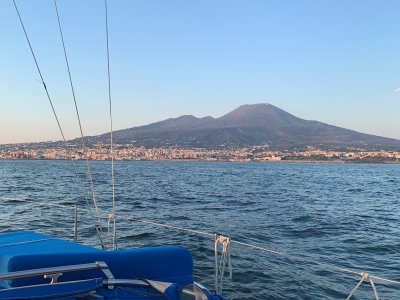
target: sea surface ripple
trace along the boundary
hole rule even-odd
[[[206,232],[223,234],[235,240],[279,251],[286,255],[276,255],[231,243],[233,278],[225,282],[224,293],[232,299],[345,299],[360,278],[340,271],[341,268],[348,268],[393,280],[400,280],[400,208],[399,204],[400,186],[400,165],[350,164],[245,163],[171,162],[123,162],[116,162],[117,237],[120,248],[162,245],[179,245],[189,248],[194,256],[196,280],[213,289],[214,242],[212,237],[204,237],[159,227],[137,221],[137,218]],[[99,243],[93,227],[93,219],[86,202],[92,203],[85,162],[57,161],[0,161],[0,233],[19,228],[30,229],[71,239],[73,235],[73,209],[53,205],[79,205],[79,242],[99,247]],[[104,161],[91,162],[97,201],[106,236],[108,215],[111,211],[111,163]],[[400,286],[376,284],[380,299],[400,299]],[[375,299],[370,285],[364,284],[352,299]],[[28,203],[20,202],[14,198],[34,200]]]

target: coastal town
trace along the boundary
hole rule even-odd
[[[113,156],[115,160],[136,161],[144,161],[149,160],[153,161],[174,160],[249,162],[349,162],[384,163],[400,163],[400,151],[353,149],[334,150],[332,149],[320,149],[310,146],[305,149],[279,150],[271,150],[266,146],[256,146],[233,149],[214,149],[198,148],[186,149],[175,147],[148,148],[115,144],[113,154],[108,144],[99,144],[93,145],[89,148],[84,150],[74,145],[67,145],[67,148],[60,146],[45,147],[43,143],[35,146],[31,144],[24,144],[4,145],[0,146],[0,159],[5,160],[27,159],[38,160],[81,160],[85,159],[94,160],[110,160]]]

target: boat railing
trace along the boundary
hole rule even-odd
[[[157,291],[162,294],[165,294],[166,290],[173,285],[173,283],[144,279],[119,279],[114,277],[106,263],[102,261],[96,261],[98,262],[81,264],[52,267],[27,270],[10,272],[5,274],[0,274],[0,281],[42,276],[46,279],[52,279],[47,285],[58,284],[58,278],[60,277],[65,273],[86,271],[89,270],[100,270],[104,273],[104,278],[95,278],[87,280],[59,282],[62,284],[68,283],[91,282],[101,280],[101,284],[108,289],[113,289],[118,286],[120,287],[127,286],[131,287],[136,286],[148,287]],[[208,299],[207,295],[204,292],[204,287],[195,283],[182,286],[179,291],[179,299]],[[43,286],[45,285],[28,285],[19,287],[21,292],[25,288],[30,289]],[[47,299],[47,295],[42,299]]]
[[[228,277],[232,277],[232,265],[229,252],[230,244],[236,244],[240,246],[267,253],[291,260],[302,261],[308,261],[304,257],[300,258],[286,253],[256,245],[253,245],[224,236],[189,228],[185,228],[157,222],[136,217],[129,214],[125,215],[123,214],[119,216],[128,221],[138,222],[157,227],[161,227],[166,229],[185,233],[213,240],[215,255],[215,272],[214,276],[215,284],[215,290],[222,292],[222,287],[225,277],[225,271],[230,273]],[[358,276],[357,283],[346,299],[351,299],[357,290],[364,284],[369,284],[372,288],[375,299],[379,299],[376,284],[391,285],[400,286],[400,281],[392,280],[362,272],[345,269],[318,261],[312,260],[313,264],[321,265],[324,269],[328,269]],[[46,275],[53,280],[52,274],[56,274],[62,272],[70,272],[83,270],[88,267],[96,269],[99,268],[99,263],[69,266],[53,268],[32,270],[10,273],[0,276],[0,280],[4,280],[22,277],[12,277],[15,276],[21,276],[26,277],[40,275]],[[74,222],[74,241],[78,240],[78,210],[77,206],[73,205],[58,204],[35,200],[15,198],[1,198],[5,200],[28,203],[31,205],[64,208],[73,210]],[[107,276],[106,284],[112,285],[117,283],[114,278]],[[139,284],[138,280],[124,282],[124,280],[118,283],[125,284]],[[85,212],[86,208],[79,208]],[[106,271],[106,268],[101,269]]]
[[[25,278],[39,276],[44,276],[44,278],[50,278],[52,284],[57,283],[57,279],[65,273],[70,272],[77,272],[82,271],[99,269],[105,274],[107,278],[112,279],[114,278],[107,265],[105,262],[99,261],[99,262],[83,264],[54,267],[35,269],[19,271],[11,272],[4,274],[0,274],[0,280],[7,280]]]
[[[375,284],[378,283],[386,285],[400,285],[400,282],[376,276],[373,276],[367,273],[363,272],[359,272],[347,269],[343,269],[340,271],[344,272],[359,275],[361,278],[357,284],[354,288],[350,293],[346,299],[347,300],[351,299],[351,298],[355,293],[360,286],[364,283],[370,283],[375,299],[378,300],[380,299],[378,294],[377,289]]]
[[[230,238],[230,237],[192,229],[179,226],[174,226],[154,221],[131,216],[125,216],[126,219],[136,222],[138,222],[157,227],[159,227],[188,234],[207,239],[212,239],[214,243],[214,252],[215,256],[214,260],[215,266],[215,272],[214,276],[215,286],[215,291],[218,293],[222,293],[222,287],[226,277],[232,279],[232,266],[230,250],[232,244],[273,255],[277,257],[285,258],[294,263],[296,261],[301,261],[314,264],[319,266],[325,270],[329,270],[339,272],[356,275],[357,284],[346,298],[346,300],[350,300],[362,284],[369,284],[372,288],[372,290],[375,300],[381,299],[378,294],[376,284],[379,284],[389,286],[400,286],[400,281],[393,280],[380,277],[364,272],[356,271],[350,269],[346,269],[332,264],[317,260],[312,260],[261,246],[250,244]],[[224,276],[226,272],[230,276]]]
[[[3,200],[11,201],[16,202],[28,203],[35,206],[46,207],[55,207],[60,208],[69,209],[72,211],[73,215],[73,239],[76,243],[78,239],[78,209],[76,205],[61,204],[45,202],[45,201],[17,198],[4,197]]]

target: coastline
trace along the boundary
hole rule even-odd
[[[384,161],[360,160],[354,161],[350,160],[346,161],[342,160],[250,160],[242,159],[244,160],[216,159],[215,160],[209,159],[119,159],[115,161],[132,162],[147,162],[151,161],[158,162],[203,162],[222,163],[226,162],[237,163],[270,163],[275,164],[279,163],[290,164],[298,163],[303,164],[391,164],[395,165],[400,164],[400,161]],[[25,158],[0,158],[0,161],[67,161],[72,159],[48,159]],[[88,159],[91,161],[112,161],[109,159]],[[75,161],[85,161],[85,159],[73,159]]]

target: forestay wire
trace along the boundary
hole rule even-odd
[[[66,141],[65,137],[56,112],[52,101],[50,96],[46,85],[40,69],[34,52],[31,44],[26,30],[19,11],[16,3],[15,0],[13,0],[14,6],[18,15],[19,20],[23,30],[30,49],[32,55],[36,65],[38,72],[40,76],[41,82],[42,83],[44,88],[49,102],[56,120],[59,129],[63,139],[65,143]]]
[[[111,89],[110,68],[109,49],[108,18],[107,0],[105,0],[105,13],[107,60],[108,90],[110,121],[110,137],[111,151],[112,173],[112,210],[109,215],[108,225],[112,224],[112,237],[110,237],[110,230],[107,231],[110,239],[110,244],[113,249],[117,249],[116,234],[115,191],[115,180],[114,155],[113,134],[112,110]],[[13,0],[14,5],[21,25],[23,30],[40,77],[42,84],[44,88],[51,107],[63,140],[65,151],[68,152],[68,150],[65,136],[46,85],[32,46],[23,22],[15,0]],[[78,108],[70,70],[60,19],[56,0],[54,0],[55,7],[58,21],[59,29],[63,47],[65,59],[67,67],[73,97],[80,130],[83,149],[85,152],[86,148],[84,141],[84,137]],[[96,230],[100,239],[101,245],[104,250],[105,247],[102,238],[102,232],[103,232],[98,208],[96,198],[91,170],[88,158],[86,158],[88,172],[90,180],[90,184],[93,201],[96,211],[97,223]],[[75,164],[73,163],[76,174],[78,174]]]
[[[104,1],[105,7],[105,23],[106,37],[107,59],[107,64],[108,86],[109,109],[110,125],[110,133],[111,161],[112,183],[112,210],[109,215],[108,224],[112,223],[112,237],[110,242],[113,249],[117,249],[116,234],[116,222],[115,199],[115,178],[114,157],[113,134],[112,108],[111,87],[110,67],[109,48],[109,41],[108,18],[108,9],[107,0]],[[110,232],[109,235],[110,237]]]
[[[57,0],[54,0],[54,3],[58,22],[59,30],[63,48],[65,60],[69,78],[70,85],[74,102],[76,114],[78,120],[81,137],[81,141],[84,154],[85,152],[87,170],[90,182],[90,185],[93,203],[95,208],[97,223],[96,230],[99,236],[102,248],[104,249],[105,247],[102,237],[103,233],[103,229],[101,223],[96,197],[93,180],[92,172],[90,164],[89,159],[86,154],[87,150],[84,139],[84,136],[78,107],[74,88],[71,73],[65,44],[63,34],[59,13],[57,4]]]
[[[63,140],[64,147],[66,152],[68,152],[67,142],[59,120],[48,90],[41,71],[34,51],[27,32],[25,28],[24,23],[22,20],[21,15],[18,8],[17,3],[13,0],[14,6],[18,16],[20,23],[25,35],[26,41],[28,42],[29,48],[30,50],[41,80],[41,82],[45,91],[55,118]],[[104,248],[104,244],[99,230],[96,228],[97,230],[102,248]],[[72,159],[72,164],[73,164],[76,176],[79,177],[78,171],[75,164],[73,160]],[[88,202],[87,198],[84,192],[84,187],[83,189],[82,183],[80,183],[82,191],[83,194],[86,200],[86,202]],[[98,219],[99,221],[101,219],[99,217]],[[57,12],[57,17],[58,15],[58,10]]]
[[[66,153],[68,152],[68,149],[64,133],[62,129],[61,125],[49,93],[46,85],[41,71],[32,46],[28,35],[26,30],[21,16],[17,5],[15,0],[13,0],[13,3],[17,13],[20,23],[25,35],[26,40],[28,44],[33,58],[38,72],[40,76],[41,82],[44,88],[54,116],[56,120],[58,127],[62,137],[63,143]],[[96,230],[98,234],[102,248],[104,248],[104,246],[101,235],[99,231],[100,230]],[[77,178],[79,177],[78,171],[75,164],[73,160],[72,161],[73,165]],[[88,202],[88,200],[84,192],[84,189],[81,182],[80,181],[81,188],[84,196],[87,202]]]

